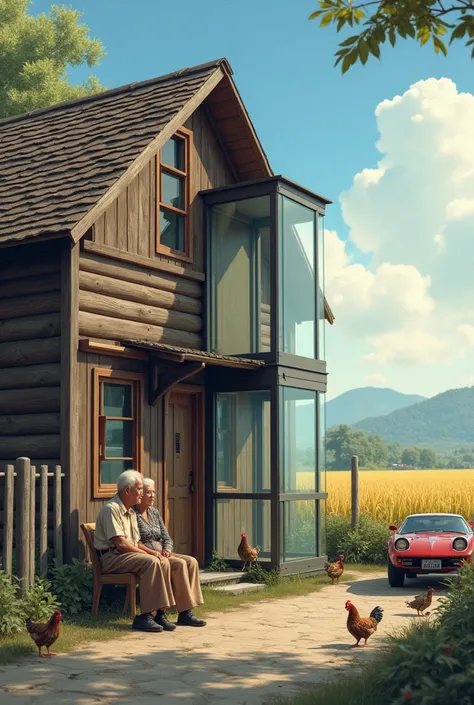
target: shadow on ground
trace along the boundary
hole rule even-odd
[[[388,581],[386,577],[362,579],[351,581],[347,581],[348,588],[347,595],[358,595],[366,597],[389,597],[406,595],[406,599],[409,600],[411,595],[420,594],[427,591],[430,585],[436,590],[435,594],[447,592],[448,588],[445,584],[446,577],[430,575],[406,580],[403,588],[393,588],[389,586]]]
[[[32,657],[8,669],[8,679],[0,669],[0,705],[18,705],[46,702],[50,705],[88,705],[104,703],[122,705],[156,705],[157,699],[160,705],[198,705],[228,703],[247,705],[264,701],[271,702],[279,693],[287,695],[309,687],[343,670],[343,663],[338,667],[330,657],[322,664],[314,664],[284,652],[260,653],[250,652],[244,656],[228,654],[220,658],[192,648],[175,650],[166,645],[165,641],[170,635],[144,635],[143,641],[147,641],[147,651],[131,649],[127,656],[102,658],[90,650],[59,656],[47,661]],[[334,643],[328,647],[338,652],[343,650],[352,656],[355,651]]]

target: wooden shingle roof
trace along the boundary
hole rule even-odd
[[[172,120],[200,93],[204,99],[207,85],[210,91],[231,70],[225,59],[212,62],[140,83],[135,83],[82,99],[0,121],[0,242],[36,237],[46,233],[68,233],[103,196]]]

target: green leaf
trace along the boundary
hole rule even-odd
[[[328,11],[322,18],[320,24],[321,28],[327,26],[332,22],[334,13],[332,12],[334,11]]]
[[[419,30],[418,35],[418,39],[422,45],[420,46],[424,46],[429,40],[431,35],[430,27],[424,26]]]
[[[467,26],[466,23],[462,22],[452,31],[450,39],[450,44],[456,39],[462,39],[465,35],[467,30]]]
[[[314,12],[310,15],[308,19],[310,20],[314,20],[315,19],[325,12],[325,10],[321,9]]]
[[[443,41],[436,36],[433,36],[433,42],[436,54],[437,53],[441,52],[446,56],[447,54],[447,49]]]
[[[394,47],[396,43],[396,35],[394,30],[390,28],[389,33],[389,40],[392,47]]]
[[[369,48],[370,52],[377,58],[380,58],[380,47],[377,41],[373,38],[368,38],[367,41]]]
[[[369,47],[367,42],[363,39],[361,39],[358,44],[358,48],[360,59],[363,65],[365,65],[368,59],[369,53]]]
[[[357,60],[358,56],[358,52],[357,47],[353,49],[352,49],[345,57],[342,64],[342,73],[344,74]]]
[[[339,44],[339,46],[344,47],[346,47],[354,44],[354,43],[360,38],[356,35],[349,37]]]

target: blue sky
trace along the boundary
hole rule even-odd
[[[91,34],[104,42],[108,56],[94,72],[107,88],[137,81],[224,56],[232,66],[235,80],[275,172],[283,174],[335,201],[327,213],[326,228],[337,232],[339,241],[346,242],[350,231],[363,230],[360,221],[364,216],[362,203],[366,204],[368,218],[375,205],[365,193],[359,197],[359,211],[354,214],[354,176],[365,168],[375,168],[380,157],[375,145],[380,136],[374,112],[378,104],[407,92],[413,83],[446,77],[455,82],[458,92],[471,92],[474,87],[474,67],[463,48],[452,48],[448,58],[436,56],[430,48],[421,49],[411,42],[403,42],[394,49],[384,47],[382,61],[370,60],[366,67],[357,66],[343,77],[334,65],[333,55],[340,37],[330,28],[320,29],[317,22],[306,19],[317,6],[314,1],[242,0],[238,3],[227,0],[176,1],[147,0],[71,0],[74,8],[85,11],[83,20],[90,26]],[[449,387],[467,383],[472,357],[462,374],[440,381],[437,367],[424,364],[414,360],[409,377],[395,360],[383,365],[380,358],[367,368],[359,360],[378,352],[368,326],[366,339],[350,330],[341,304],[340,328],[328,331],[328,358],[334,381],[331,396],[353,386],[363,386],[372,375],[373,383],[430,395]],[[361,261],[370,273],[383,261],[372,256],[373,249],[363,252],[359,244],[365,239],[362,234],[345,247],[353,265]],[[432,276],[419,265],[391,252],[389,262],[417,267],[422,276]],[[347,218],[343,219],[339,199],[341,193],[350,189]],[[36,0],[31,7],[32,12],[46,11],[51,3],[47,0]],[[88,76],[88,70],[74,71],[74,79]],[[333,283],[333,297],[340,299],[337,286],[346,286]],[[355,271],[344,268],[345,273],[352,277]],[[426,192],[419,196],[426,201],[430,194]],[[403,141],[403,129],[397,139]]]

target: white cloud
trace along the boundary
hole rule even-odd
[[[386,384],[387,378],[381,373],[374,373],[366,376],[364,381],[367,385],[372,386],[382,386]]]
[[[331,336],[337,336],[339,344],[334,356],[342,362],[357,349],[358,359],[375,367],[369,376],[381,374],[392,387],[401,367],[413,371],[413,384],[426,372],[438,387],[449,386],[452,381],[432,374],[436,368],[443,369],[453,361],[466,360],[466,368],[474,367],[474,293],[472,281],[474,264],[474,95],[459,92],[451,79],[430,79],[413,84],[404,94],[381,102],[375,112],[379,134],[377,145],[381,157],[377,165],[366,165],[355,175],[351,187],[340,196],[343,217],[348,226],[350,246],[333,231],[326,231],[325,251],[327,296],[336,316],[334,331],[328,334],[328,360],[331,367]],[[345,338],[346,348],[341,348],[339,335]]]

